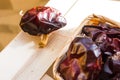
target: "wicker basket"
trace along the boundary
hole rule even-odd
[[[79,27],[83,27],[83,25],[95,25],[99,24],[95,21],[97,20],[101,22],[105,22],[113,26],[114,27],[119,27],[120,25],[120,23],[119,23],[108,18],[100,15],[93,15],[95,14],[91,15],[86,18],[85,19]],[[62,54],[64,55],[60,55],[55,62],[53,68],[53,74],[55,79],[58,80],[64,80],[60,75],[60,74],[57,70],[60,63],[66,56],[66,54]]]

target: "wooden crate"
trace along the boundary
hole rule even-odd
[[[64,53],[67,49],[69,45],[73,39],[80,30],[80,27],[83,20],[89,15],[93,14],[99,14],[108,17],[117,21],[119,21],[120,19],[118,18],[120,13],[118,10],[113,8],[119,8],[120,4],[120,3],[112,1],[105,1],[99,0],[101,1],[91,0],[71,0],[67,1],[63,0],[50,0],[46,6],[50,6],[54,7],[62,12],[65,17],[66,17],[67,21],[67,26],[59,30],[54,32],[50,37],[48,44],[45,48],[39,48],[38,45],[39,41],[39,37],[35,37],[27,34],[22,31],[7,45],[5,49],[3,49],[0,55],[0,80],[40,80],[38,79],[45,80],[55,80],[52,78],[52,65],[56,59],[60,54],[64,54]],[[109,14],[112,13],[114,14]],[[102,7],[101,5],[102,3]],[[50,67],[51,65],[51,69]]]

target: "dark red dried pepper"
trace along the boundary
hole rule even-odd
[[[82,34],[84,34],[89,37],[93,39],[92,40],[97,44],[95,45],[99,46],[102,52],[103,67],[99,75],[99,79],[97,80],[119,80],[120,78],[120,28],[116,27],[112,27],[111,25],[106,23],[102,23],[102,24],[97,25],[99,26],[89,25],[85,25],[82,30]]]
[[[60,72],[60,76],[62,76],[64,80],[120,80],[120,28],[116,27],[112,27],[110,24],[104,23],[102,23],[97,26],[98,25],[85,25],[82,30],[82,34],[86,35],[85,36],[81,38],[79,37],[75,38],[71,44],[67,52],[66,56],[67,57],[63,59],[59,65],[58,70]],[[94,56],[96,55],[96,52],[98,56]],[[90,38],[86,38],[86,36],[88,37]]]
[[[62,15],[57,9],[51,7],[39,6],[40,7],[36,7],[29,10],[22,16],[20,23],[20,27],[21,27],[23,31],[27,32],[32,35],[34,35],[47,34],[60,28],[61,28],[66,25],[66,20]]]
[[[102,65],[101,51],[100,50],[97,46],[92,40],[92,39],[85,37],[78,37],[74,39],[69,48],[67,52],[67,55],[65,59],[61,61],[60,65],[58,69],[58,70],[61,74],[61,75],[64,79],[65,80],[97,80],[98,76],[99,72],[100,73]]]

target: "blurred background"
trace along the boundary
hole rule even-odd
[[[19,24],[21,17],[19,14],[19,13],[22,9],[24,12],[29,9],[35,6],[41,5],[42,6],[46,4],[49,0],[0,0],[0,52],[3,48],[4,50],[5,45],[6,47],[7,45],[11,40],[15,38],[15,36],[19,33],[21,29],[20,30]]]

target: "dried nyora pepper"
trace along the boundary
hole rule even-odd
[[[103,66],[99,75],[98,79],[94,79],[97,80],[120,80],[120,26],[118,24],[120,23],[116,23],[116,22],[103,17],[99,17],[95,16],[89,21],[88,20],[88,24],[83,27],[81,32],[82,32],[83,35],[91,38],[95,44],[99,47],[102,53],[102,60],[103,64],[102,64]]]
[[[60,11],[56,9],[51,7],[39,6],[34,8],[33,8],[25,12],[25,13],[22,17],[20,22],[20,26],[23,31],[29,33],[31,35],[36,36],[40,36],[40,47],[45,47],[46,43],[47,45],[48,39],[49,34],[56,30],[57,30],[63,27],[67,24],[66,20],[62,15]]]
[[[56,61],[53,67],[53,72],[55,79],[60,80],[120,80],[120,28],[119,23],[116,22],[102,16],[98,16],[94,15],[89,17],[87,23],[83,26],[81,31],[79,34],[80,36],[84,36],[82,37],[76,37],[72,42],[67,51],[64,55],[59,57]]]
[[[93,39],[91,39],[87,37],[76,37],[72,42],[70,46],[69,47],[68,51],[66,52],[66,56],[67,57],[63,56],[60,61],[56,62],[58,66],[56,68],[55,66],[53,72],[54,70],[55,75],[58,74],[56,77],[57,80],[97,80],[98,77],[101,70],[102,65],[102,61],[101,52],[99,48],[92,40]]]

